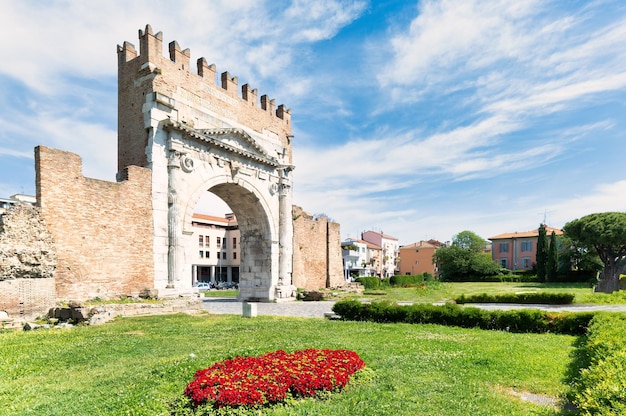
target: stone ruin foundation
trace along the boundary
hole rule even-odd
[[[57,262],[54,241],[36,207],[26,204],[17,204],[0,216],[0,294],[0,308],[9,318],[18,319],[29,319],[46,313],[49,307],[55,304],[55,282],[54,278]]]

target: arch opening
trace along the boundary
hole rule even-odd
[[[252,191],[241,185],[231,182],[211,185],[194,201],[189,201],[194,208],[190,219],[192,235],[186,258],[191,260],[191,278],[193,284],[204,282],[216,287],[234,288],[239,289],[238,297],[242,300],[272,300],[273,287],[275,286],[272,263],[272,252],[276,250],[269,215],[258,196]],[[213,214],[203,214],[202,210]]]

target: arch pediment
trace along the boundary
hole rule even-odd
[[[281,165],[276,158],[269,155],[245,130],[237,128],[223,128],[201,129],[195,129],[186,124],[170,120],[164,127],[165,130],[172,130],[180,132],[183,136],[196,141],[201,142],[208,146],[214,146],[252,160],[275,168]]]

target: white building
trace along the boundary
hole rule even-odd
[[[220,282],[230,282],[239,283],[240,249],[240,232],[234,214],[227,214],[225,218],[195,213],[192,217],[192,223],[193,235],[191,240],[197,247],[197,256],[192,262],[192,284],[199,282],[211,282],[216,284]]]
[[[0,216],[7,210],[14,205],[18,203],[24,203],[32,205],[36,204],[36,198],[33,196],[20,194],[16,194],[6,198],[0,198]]]
[[[372,276],[380,276],[380,269],[381,247],[363,240],[358,240],[349,238],[341,243],[344,269],[344,275],[347,281],[357,277]]]
[[[392,276],[399,272],[399,246],[398,239],[380,232],[370,231],[362,232],[361,239],[365,241],[379,246],[382,250],[380,262],[381,262],[380,273],[381,278],[391,277]]]

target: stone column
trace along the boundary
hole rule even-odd
[[[293,169],[290,165],[279,170],[280,174],[279,187],[279,280],[276,289],[276,299],[295,297],[296,288],[292,284],[293,260],[293,223],[291,186],[289,178],[289,172]]]
[[[194,167],[193,160],[183,152],[180,144],[170,140],[168,144],[170,153],[168,160],[168,281],[167,288],[174,288],[175,281],[179,281],[181,277],[181,271],[184,265],[184,254],[183,223],[184,210],[180,205],[184,202],[179,200],[177,189],[183,186],[183,180],[182,175],[192,172]]]
[[[176,151],[171,151],[168,162],[168,277],[167,288],[174,288],[174,284],[181,263],[179,261],[183,254],[182,239],[182,229],[179,217],[179,204],[176,187],[180,182],[180,153]]]

